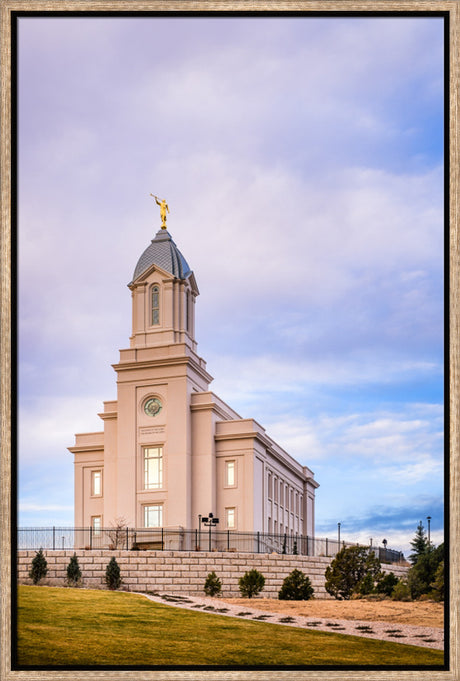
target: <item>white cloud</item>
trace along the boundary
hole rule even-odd
[[[18,509],[20,513],[27,512],[43,512],[66,511],[73,511],[74,508],[73,505],[48,504],[44,504],[31,502],[21,501]]]
[[[266,426],[269,434],[293,455],[307,464],[310,460],[328,462],[332,465],[343,466],[343,461],[348,460],[354,467],[365,466],[365,474],[372,479],[409,486],[424,479],[442,480],[443,447],[442,410],[438,405],[433,405],[435,416],[429,417],[423,405],[408,404],[395,407],[393,411],[366,411],[350,414],[289,417],[285,415],[281,418],[274,416]],[[308,415],[308,400],[304,409]]]
[[[404,450],[409,454],[418,459],[412,463],[404,463],[397,462],[390,466],[380,466],[374,473],[375,479],[384,479],[387,484],[392,484],[407,487],[414,485],[423,481],[435,480],[437,481],[442,480],[443,468],[443,460],[439,453],[437,457],[418,452],[414,445],[407,441],[404,446]]]
[[[244,348],[238,346],[236,354],[207,357],[209,369],[216,377],[215,384],[228,400],[248,400],[257,396],[261,397],[268,391],[278,396],[283,393],[296,394],[304,393],[312,395],[320,387],[343,387],[364,388],[369,384],[391,385],[417,376],[429,378],[442,376],[442,366],[428,363],[412,361],[396,356],[383,358],[362,357],[334,357],[327,359],[303,357],[293,353],[291,357],[286,357],[257,355],[257,344],[251,350],[255,356],[244,356]]]
[[[36,400],[29,400],[21,405],[19,412],[19,457],[21,465],[26,465],[41,460],[44,466],[50,460],[68,458],[69,467],[72,463],[72,454],[66,450],[75,443],[74,434],[81,432],[103,431],[103,423],[96,414],[103,411],[102,401],[105,397],[98,398],[84,397],[70,394],[61,396],[44,396]]]

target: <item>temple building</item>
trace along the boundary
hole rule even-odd
[[[140,530],[147,528],[196,529],[201,517],[211,512],[219,519],[219,529],[252,532],[314,536],[315,490],[318,486],[310,469],[300,464],[269,437],[262,426],[253,418],[243,418],[209,389],[212,378],[197,351],[195,336],[195,303],[199,293],[195,276],[166,228],[166,205],[163,200],[161,207],[162,226],[138,260],[129,288],[132,296],[132,332],[128,348],[120,351],[119,362],[113,366],[117,376],[117,399],[105,402],[100,416],[104,430],[76,435],[75,445],[68,448],[75,456],[75,527],[91,527],[94,533],[105,527],[113,526],[121,518],[128,527]]]

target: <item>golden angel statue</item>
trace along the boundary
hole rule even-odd
[[[161,228],[163,229],[167,229],[166,223],[167,215],[166,217],[166,212],[170,212],[167,204],[165,199],[159,200],[157,196],[152,194],[150,194],[155,200],[156,204],[160,206],[160,216],[162,221]]]

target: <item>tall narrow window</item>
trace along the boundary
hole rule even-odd
[[[159,325],[160,321],[160,291],[159,286],[155,285],[151,288],[152,302],[152,325]]]
[[[234,487],[236,485],[235,468],[235,461],[227,461],[225,465],[226,469],[225,482],[226,486],[230,487]]]
[[[152,505],[144,506],[144,527],[149,528],[157,528],[162,527],[163,521],[162,512],[164,507],[160,504]]]
[[[158,489],[162,487],[163,481],[163,464],[162,447],[152,447],[143,449],[144,459],[144,489]]]
[[[225,509],[226,517],[226,525],[227,529],[234,529],[236,526],[236,509],[232,507],[233,508],[227,508]]]
[[[187,290],[185,295],[186,297],[186,329],[189,333],[190,331],[190,292]]]
[[[102,496],[102,471],[91,471],[91,496]]]
[[[92,525],[94,537],[100,535],[101,531],[101,524],[102,526],[101,519],[102,521],[101,516],[93,516],[92,519]]]

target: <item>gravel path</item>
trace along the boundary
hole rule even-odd
[[[328,632],[333,632],[431,648],[443,650],[444,644],[444,630],[439,628],[418,626],[402,624],[390,624],[383,622],[376,622],[297,616],[287,616],[277,613],[270,613],[256,608],[225,603],[216,598],[193,596],[182,596],[156,592],[152,593],[139,593],[153,601],[177,607],[186,608],[208,613],[253,620]]]

